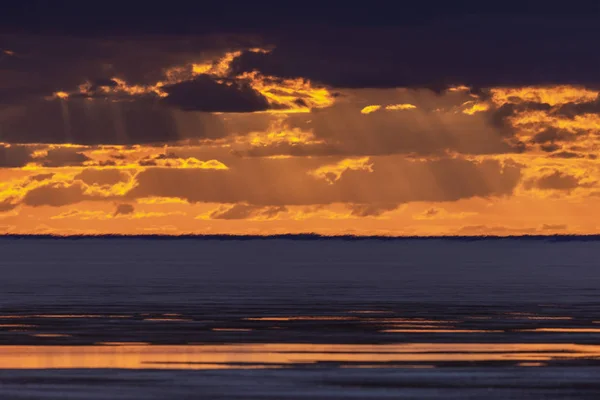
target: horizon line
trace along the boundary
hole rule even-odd
[[[348,234],[326,235],[315,233],[289,233],[287,234],[180,234],[61,234],[0,234],[0,239],[50,239],[65,240],[88,239],[131,239],[164,240],[192,239],[201,240],[274,240],[281,239],[305,241],[328,240],[346,240],[350,241],[371,240],[399,241],[404,240],[463,240],[467,241],[478,240],[499,240],[512,239],[535,240],[574,241],[600,241],[600,234],[553,234],[545,235],[541,234],[535,235],[528,234],[520,235],[405,235],[401,236],[381,235],[360,235]]]

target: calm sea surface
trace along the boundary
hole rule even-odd
[[[0,238],[0,399],[404,399],[600,399],[600,241],[521,239],[485,240],[300,240],[114,239],[26,239]]]

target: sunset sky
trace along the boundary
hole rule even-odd
[[[199,6],[171,13],[157,8],[138,15],[134,7],[100,10],[90,18],[85,9],[15,9],[1,19],[4,27],[0,36],[0,233],[105,234],[270,234],[312,232],[324,234],[391,235],[494,235],[600,233],[600,161],[596,158],[600,147],[600,25],[595,18],[558,9],[544,12],[500,13],[487,10],[420,10],[392,19],[384,9],[376,16],[356,10],[321,9],[317,12],[242,8],[222,17],[214,7],[204,10]]]

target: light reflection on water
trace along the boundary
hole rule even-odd
[[[258,368],[296,366],[300,364],[331,363],[355,363],[354,367],[366,366],[375,367],[380,363],[411,363],[513,361],[519,365],[528,366],[543,365],[544,361],[556,359],[567,360],[600,358],[600,345],[520,343],[501,344],[465,343],[405,343],[384,345],[296,344],[242,344],[220,345],[181,345],[167,346],[163,345],[125,344],[113,346],[100,345],[90,346],[0,346],[0,369],[56,369],[88,368],[103,369],[110,368],[133,369],[209,369],[232,368]]]

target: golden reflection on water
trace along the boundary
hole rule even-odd
[[[193,369],[282,367],[289,364],[325,362],[344,363],[361,363],[372,366],[378,363],[426,363],[450,361],[514,361],[528,366],[557,358],[566,359],[600,358],[600,345],[564,344],[488,344],[470,343],[466,344],[438,343],[404,343],[400,344],[368,345],[313,344],[243,344],[221,345],[136,345],[128,344],[108,346],[104,345],[86,346],[0,346],[0,369],[100,368],[145,369]]]
[[[29,324],[0,324],[0,328],[32,328],[37,327],[37,325]]]
[[[546,363],[540,362],[522,362],[517,364],[517,365],[523,367],[541,367],[547,365]]]

